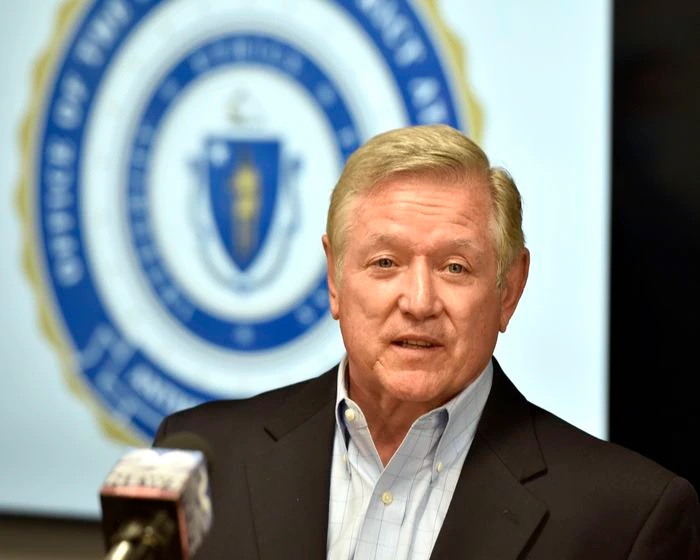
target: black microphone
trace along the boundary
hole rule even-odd
[[[189,432],[179,432],[166,437],[156,447],[130,450],[120,458],[108,475],[100,490],[102,514],[102,532],[107,553],[105,560],[189,560],[200,546],[212,523],[212,512],[209,482],[212,465],[211,447],[199,436]]]

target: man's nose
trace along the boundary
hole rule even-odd
[[[427,263],[416,263],[406,270],[398,301],[399,310],[403,313],[411,315],[418,319],[424,319],[439,314],[442,310],[443,306],[436,283],[437,281],[431,268]]]

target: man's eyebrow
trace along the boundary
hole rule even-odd
[[[396,235],[387,233],[375,233],[370,235],[370,245],[392,244],[400,242],[400,237]],[[470,238],[458,237],[450,240],[449,245],[458,248],[464,248],[477,251],[478,252],[482,252],[482,248]]]

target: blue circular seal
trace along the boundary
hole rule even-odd
[[[142,205],[130,205],[129,212],[135,250],[155,295],[169,311],[193,333],[214,344],[242,351],[259,351],[285,344],[298,337],[315,324],[319,317],[328,311],[325,274],[320,275],[306,296],[289,309],[283,309],[274,317],[255,320],[228,320],[202,309],[182,292],[158,253],[158,247],[153,235],[148,208]],[[214,72],[224,65],[263,65],[291,79],[296,80],[307,90],[310,96],[321,87],[338,100],[323,110],[332,130],[350,130],[354,137],[359,137],[351,115],[337,88],[312,59],[300,50],[271,36],[244,34],[232,34],[214,39],[197,46],[192,52],[187,52],[164,76],[163,83],[177,84],[177,94],[208,72]],[[128,169],[129,185],[129,196],[138,200],[147,199],[149,157],[155,137],[149,134],[136,134]],[[148,102],[144,113],[137,126],[139,130],[157,130],[165,113],[179,97],[174,90],[167,97],[159,96],[157,89]],[[345,161],[356,145],[343,145],[336,139],[340,157]],[[200,68],[189,63],[200,55],[212,62]],[[226,193],[214,198],[219,202],[218,208],[226,208]],[[252,152],[255,146],[249,139],[246,148]],[[297,60],[297,65],[285,64],[290,60]],[[168,299],[160,294],[173,294]],[[262,153],[260,157],[264,159],[268,154]]]
[[[319,374],[341,358],[343,348],[335,323],[329,316],[324,264],[320,243],[330,191],[348,156],[368,137],[389,127],[441,121],[468,132],[440,46],[408,1],[312,3],[295,13],[276,13],[272,4],[134,2],[125,5],[96,0],[77,20],[55,69],[38,135],[36,206],[40,260],[55,309],[76,359],[77,372],[114,421],[149,440],[164,415],[206,400],[247,395]]]

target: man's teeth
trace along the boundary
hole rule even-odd
[[[408,341],[404,340],[400,342],[401,346],[407,348],[428,348],[433,346],[433,344],[429,342],[421,341]]]

